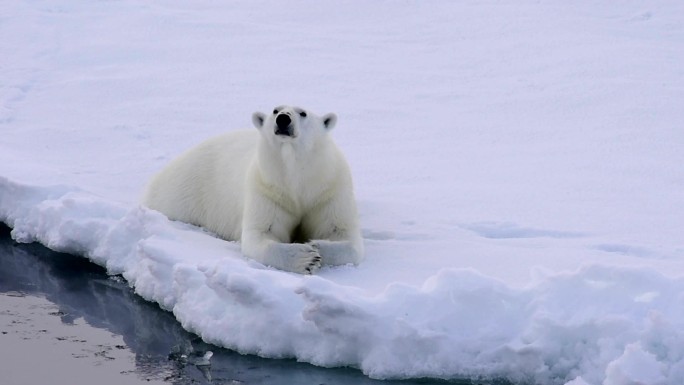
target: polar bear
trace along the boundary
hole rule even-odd
[[[228,240],[241,242],[241,248],[244,255],[262,263],[282,270],[313,275],[322,265],[359,264],[363,253],[363,245],[358,224],[357,211],[349,167],[341,152],[331,139],[329,132],[336,124],[337,116],[331,113],[320,117],[299,107],[279,106],[270,114],[256,112],[251,116],[256,131],[239,131],[212,138],[187,151],[172,162],[151,180],[144,194],[143,205],[163,213],[169,218],[201,226]]]

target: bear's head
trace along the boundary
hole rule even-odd
[[[255,112],[252,116],[253,123],[267,141],[272,144],[276,144],[290,143],[300,146],[309,147],[315,144],[318,139],[326,136],[328,131],[335,126],[337,118],[334,113],[329,113],[320,117],[311,112],[298,107],[290,106],[277,106],[270,115],[259,112]]]

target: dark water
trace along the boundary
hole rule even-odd
[[[122,278],[108,276],[104,269],[81,257],[54,252],[37,244],[15,244],[10,237],[8,228],[0,223],[0,294],[15,297],[41,297],[52,303],[57,310],[50,311],[45,317],[59,317],[61,323],[74,326],[71,330],[72,340],[87,345],[92,343],[84,326],[78,328],[78,320],[90,327],[104,330],[117,338],[123,337],[123,344],[112,344],[109,350],[129,350],[133,356],[131,369],[139,380],[155,383],[184,384],[370,384],[444,384],[448,382],[431,380],[397,381],[378,381],[367,378],[358,370],[347,368],[326,369],[290,360],[274,360],[245,355],[203,343],[198,337],[183,330],[171,314],[135,295]],[[198,358],[207,351],[213,351],[210,366],[198,364]],[[122,372],[107,379],[108,383],[129,383]],[[100,358],[117,359],[102,350],[100,345]],[[73,372],[73,383],[78,385],[79,373]],[[450,384],[475,384],[468,381],[455,381]],[[98,356],[98,349],[82,349]],[[8,346],[2,346],[0,350],[7,352]],[[48,332],[45,328],[32,333]],[[61,370],[73,370],[60,365]]]

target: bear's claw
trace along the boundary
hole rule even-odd
[[[313,253],[312,251],[313,256],[312,260],[307,264],[309,265],[305,268],[306,274],[313,274],[321,268],[321,257],[318,253],[318,251],[314,251]]]
[[[309,275],[313,274],[321,268],[322,262],[322,258],[317,249],[307,244],[289,244],[288,246],[293,251],[291,259],[293,263],[291,271]]]
[[[312,260],[305,269],[307,275],[308,274],[313,274],[321,268],[321,256],[316,252]]]

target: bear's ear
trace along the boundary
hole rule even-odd
[[[331,130],[336,124],[337,118],[336,114],[332,113],[328,113],[321,118],[323,125],[326,130]]]
[[[255,112],[252,116],[252,121],[254,125],[257,129],[261,129],[263,126],[266,117],[264,113],[259,112]]]

